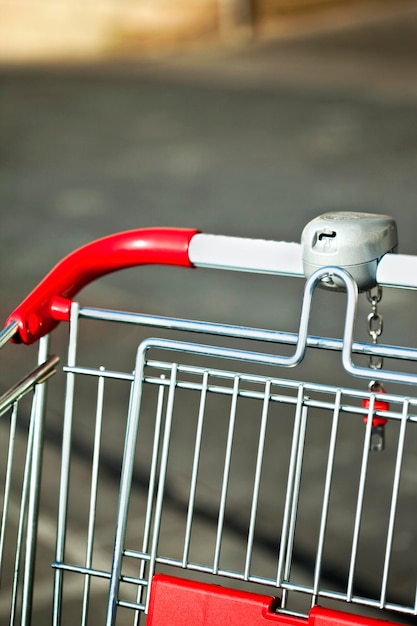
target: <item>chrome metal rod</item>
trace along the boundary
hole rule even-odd
[[[61,463],[59,485],[59,493],[56,538],[55,563],[63,563],[65,554],[67,519],[70,468],[72,433],[73,412],[75,377],[74,373],[68,373],[66,385],[62,441]],[[52,616],[52,625],[57,626],[61,624],[63,584],[63,569],[56,568],[54,574]],[[71,310],[70,330],[67,362],[70,367],[75,366],[77,350],[78,324],[78,304],[73,304]]]
[[[56,372],[56,367],[59,362],[59,356],[52,356],[36,368],[0,397],[0,416],[6,412],[13,404],[19,400],[35,386],[36,384],[44,382]]]
[[[43,455],[44,427],[46,400],[46,384],[37,385],[33,401],[31,420],[33,424],[33,448],[31,454],[31,460],[26,525],[26,537],[24,563],[24,575],[22,588],[21,619],[21,626],[29,626],[32,622],[32,615],[35,569],[37,542],[42,462]],[[47,361],[50,341],[50,336],[46,335],[40,339],[39,345],[38,362],[42,368]],[[44,383],[52,374],[59,359],[52,357],[52,363],[45,374],[41,372],[37,378],[38,382]]]
[[[1,331],[0,332],[0,349],[11,340],[16,333],[18,328],[18,326],[17,322],[13,322],[7,326]]]
[[[259,341],[263,341],[280,344],[296,345],[298,341],[298,333],[255,328],[210,322],[133,313],[86,307],[81,307],[80,312],[80,318],[90,319],[98,321],[124,323],[176,331],[180,331],[221,336],[226,336],[232,338]],[[355,354],[411,361],[417,361],[417,350],[413,348],[380,344],[376,345],[363,342],[353,342],[351,350]],[[336,351],[343,351],[343,339],[308,335],[306,339],[307,348],[312,348]]]

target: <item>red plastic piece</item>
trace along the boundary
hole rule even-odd
[[[147,626],[225,626],[264,626],[268,624],[280,624],[290,626],[305,626],[305,620],[292,618],[287,616],[279,616],[273,612],[273,607],[276,603],[276,599],[268,596],[229,589],[216,585],[212,585],[156,574],[152,581]]]
[[[324,608],[319,606],[316,606],[311,609],[307,622],[313,626],[400,626],[400,624],[385,620],[383,620],[367,617],[354,615],[339,611]]]
[[[69,321],[70,319],[72,300],[70,299],[59,296],[54,296],[50,302],[50,313],[52,318],[57,321]]]
[[[275,609],[279,604],[278,599],[263,595],[224,588],[220,586],[181,579],[156,573],[152,581],[147,626],[298,626],[400,626],[387,621],[359,616],[315,606],[310,612],[308,619],[276,613]]]
[[[193,229],[151,228],[129,231],[105,237],[80,248],[63,259],[50,272],[8,318],[6,326],[14,321],[18,323],[19,331],[12,341],[19,343],[31,344],[50,331],[61,321],[69,317],[69,301],[86,285],[102,276],[124,268],[147,264],[159,264],[192,267],[188,254],[189,242],[198,231]]]
[[[375,400],[374,405],[374,411],[382,412],[383,411],[388,411],[390,407],[389,403],[385,401],[381,400]],[[388,419],[383,417],[378,416],[374,416],[372,422],[373,427],[377,427],[385,425],[388,421]],[[362,407],[367,410],[369,410],[370,403],[370,399],[369,398],[362,400]],[[368,417],[367,414],[364,418],[364,423],[367,425]],[[377,393],[386,393],[386,391],[381,388]]]

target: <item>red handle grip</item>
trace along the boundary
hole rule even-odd
[[[100,277],[123,268],[147,264],[159,264],[192,267],[188,254],[189,242],[198,231],[193,229],[153,228],[134,230],[108,236],[86,245],[71,253],[55,266],[50,272],[8,318],[6,326],[13,322],[18,323],[18,332],[13,339],[14,342],[32,343],[48,333],[62,320],[68,319],[71,298],[77,294],[83,287]]]

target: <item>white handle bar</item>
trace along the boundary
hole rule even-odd
[[[190,241],[188,254],[190,262],[196,267],[201,267],[223,269],[248,272],[266,273],[304,278],[301,244],[293,243],[197,233]],[[387,254],[378,262],[377,275],[377,281],[381,286],[398,287],[410,289],[417,289],[417,257],[411,255]]]

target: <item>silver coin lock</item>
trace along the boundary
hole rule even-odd
[[[354,212],[328,212],[316,218],[306,225],[303,231],[301,241],[304,272],[307,278],[317,269],[330,266],[341,267],[347,271],[356,282],[360,291],[366,291],[371,289],[377,284],[376,275],[378,262],[386,253],[395,252],[398,244],[397,227],[394,219],[386,215]],[[323,278],[321,285],[329,288],[341,290],[344,286],[330,275]]]

